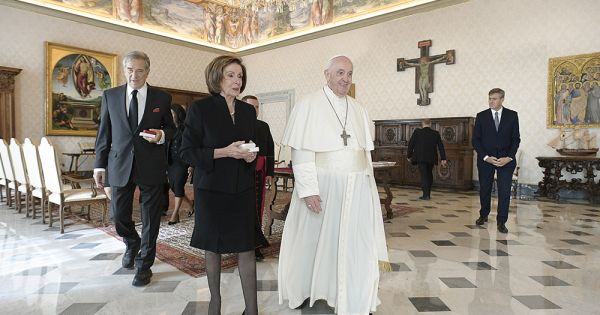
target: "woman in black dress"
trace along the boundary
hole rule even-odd
[[[191,171],[191,167],[179,157],[179,150],[181,145],[181,141],[184,129],[184,125],[186,114],[183,106],[176,104],[171,104],[171,111],[176,128],[175,136],[167,142],[167,152],[168,168],[167,173],[169,181],[170,190],[174,193],[174,209],[168,222],[169,226],[178,223],[180,219],[179,211],[183,200],[187,203],[190,208],[190,213],[193,213],[192,207],[192,202],[185,196],[185,185]]]
[[[257,315],[256,266],[254,251],[255,245],[255,188],[254,173],[256,153],[240,148],[240,145],[253,140],[255,132],[256,114],[252,106],[235,98],[244,90],[246,83],[246,70],[240,58],[229,56],[218,56],[205,68],[205,75],[210,97],[193,102],[188,110],[180,151],[180,156],[194,168],[195,224],[190,246],[205,250],[205,263],[211,299],[209,305],[209,315],[220,314],[221,303],[220,288],[221,254],[228,253],[237,253],[241,280],[247,315]]]

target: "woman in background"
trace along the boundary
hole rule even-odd
[[[171,111],[176,128],[175,136],[167,143],[168,178],[171,191],[174,193],[175,199],[174,209],[167,224],[172,225],[178,223],[180,219],[179,211],[183,200],[188,204],[190,211],[188,214],[190,217],[193,213],[193,202],[185,196],[185,184],[192,170],[188,163],[182,160],[179,155],[179,150],[181,145],[181,141],[185,125],[184,125],[186,114],[183,106],[176,104],[171,104]]]

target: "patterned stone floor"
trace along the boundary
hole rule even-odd
[[[583,204],[555,203],[543,201],[513,200],[506,235],[497,233],[493,211],[488,224],[482,228],[475,226],[474,222],[478,215],[478,196],[476,192],[460,193],[434,192],[430,201],[420,201],[417,189],[394,188],[394,203],[419,208],[420,211],[386,221],[386,231],[393,272],[382,274],[379,293],[381,304],[375,314],[438,314],[600,314],[600,207]],[[131,287],[132,272],[120,268],[123,247],[121,242],[99,230],[84,224],[72,224],[63,235],[41,223],[39,219],[33,220],[2,205],[0,211],[0,314],[205,314],[209,298],[206,277],[194,278],[161,261],[155,261],[153,282],[144,288]],[[333,310],[320,301],[312,308],[293,310],[277,303],[277,258],[270,258],[258,264],[260,314],[332,314]],[[237,269],[222,275],[223,314],[242,314],[243,300]]]

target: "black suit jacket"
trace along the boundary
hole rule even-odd
[[[185,123],[185,128],[180,149],[180,155],[182,159],[194,167],[194,187],[215,192],[235,193],[242,192],[253,187],[255,183],[255,163],[247,163],[243,159],[225,158],[214,159],[214,149],[226,147],[235,141],[254,141],[255,136],[256,114],[254,107],[240,100],[236,100],[235,107],[235,125],[231,119],[225,99],[219,95],[213,95],[207,98],[195,101],[189,107]]]
[[[265,122],[257,119],[256,124],[256,132],[255,141],[260,150],[258,153],[259,156],[266,156],[266,176],[274,176],[274,142],[270,130],[269,125]]]
[[[520,143],[520,137],[518,117],[517,112],[504,107],[502,113],[498,130],[497,132],[495,126],[492,114],[491,109],[485,110],[477,114],[473,132],[472,144],[477,153],[477,161],[478,165],[482,165],[489,164],[482,160],[486,155],[499,158],[504,157],[511,157],[513,160],[505,166],[514,166],[516,163],[515,156]]]
[[[407,157],[411,159],[411,162],[418,163],[422,163],[437,164],[438,160],[438,155],[436,151],[438,151],[442,160],[446,160],[446,156],[444,146],[439,133],[428,127],[414,130],[409,142],[408,147]]]
[[[94,168],[106,168],[106,183],[112,186],[125,186],[128,182],[132,173],[132,167],[135,167],[137,176],[136,181],[141,184],[150,185],[165,183],[167,163],[164,146],[148,142],[139,135],[140,131],[147,129],[163,129],[166,142],[173,136],[174,126],[170,109],[171,97],[168,93],[153,87],[148,86],[145,108],[142,118],[136,130],[131,130],[126,109],[126,96],[127,84],[103,91],[99,129],[97,135],[95,149],[96,156]]]

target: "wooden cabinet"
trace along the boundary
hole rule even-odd
[[[173,89],[171,88],[157,87],[169,93],[172,97],[172,103],[183,105],[186,109],[190,105],[192,101],[204,98],[209,96],[210,94],[206,93],[183,90]]]
[[[15,118],[15,76],[21,72],[21,69],[0,66],[0,137],[8,140],[13,137],[16,137],[15,128],[16,121]]]
[[[452,117],[448,118],[431,118],[432,128],[440,132],[444,145],[448,162],[448,168],[434,167],[434,181],[433,186],[447,188],[467,190],[473,187],[472,175],[474,153],[471,140],[474,121],[474,117]],[[393,171],[391,183],[403,185],[420,186],[420,175],[417,167],[406,160],[408,143],[414,130],[421,127],[421,119],[399,119],[395,120],[375,120],[375,148],[373,155],[373,161],[396,161],[400,168]]]

